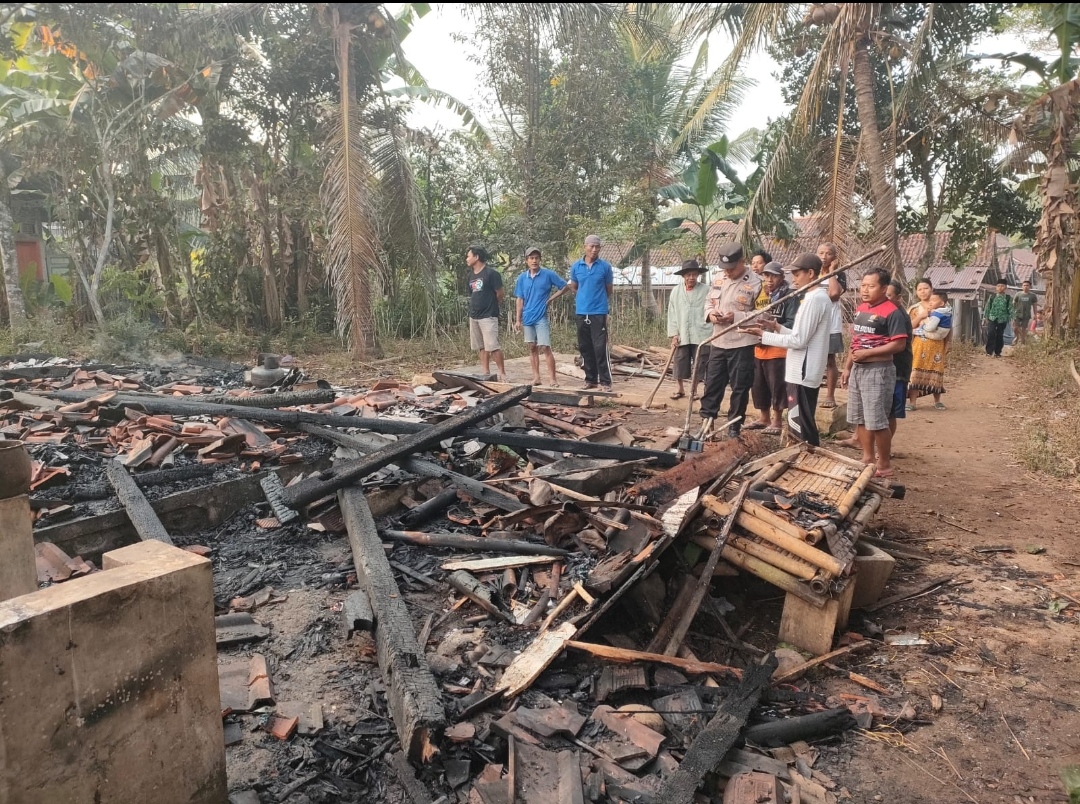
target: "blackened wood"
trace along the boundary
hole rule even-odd
[[[370,602],[365,591],[359,589],[349,594],[344,601],[343,610],[347,636],[356,631],[372,631],[375,625],[375,616]]]
[[[201,464],[191,464],[183,466],[139,473],[131,476],[138,487],[145,488],[179,482],[185,482],[213,475],[217,467]],[[114,492],[110,485],[103,483],[96,483],[83,486],[75,486],[66,498],[76,501],[86,501],[110,498]],[[57,496],[66,497],[62,489]]]
[[[114,460],[106,462],[106,476],[116,491],[117,496],[127,513],[141,540],[158,540],[170,545],[174,542],[134,480],[124,467]]]
[[[444,440],[456,436],[463,430],[484,421],[499,412],[521,401],[529,392],[529,386],[522,386],[516,389],[502,393],[446,420],[403,438],[355,461],[342,462],[319,476],[306,479],[284,489],[282,496],[284,504],[291,508],[296,509],[350,485],[406,456],[429,449]]]
[[[463,491],[477,501],[508,513],[524,510],[527,506],[515,497],[491,487],[475,479],[450,470],[433,461],[416,457],[407,457],[398,462],[402,468],[416,475],[442,480]],[[368,433],[352,435],[346,434],[332,428],[310,424],[301,424],[298,429],[345,447],[355,449],[362,453],[367,454],[394,442],[379,435]]]
[[[412,529],[429,521],[444,511],[456,502],[458,498],[457,488],[451,487],[434,496],[412,509],[401,518],[402,524],[407,528]]]
[[[399,541],[424,546],[449,547],[484,552],[492,552],[525,555],[564,556],[569,555],[569,551],[544,544],[535,544],[530,542],[509,540],[499,540],[454,533],[431,533],[385,529],[379,532],[382,537],[392,541]]]
[[[126,391],[119,394],[112,401],[139,403],[156,400],[165,400],[188,405],[219,405],[269,409],[305,405],[326,404],[334,401],[335,393],[330,389],[320,389],[262,394],[242,397],[228,394],[200,394],[175,397],[170,395],[167,388],[158,393]],[[92,398],[101,394],[103,389],[85,391],[50,391],[47,395],[52,398],[70,402],[77,402]]]
[[[446,724],[441,694],[417,640],[410,616],[396,583],[364,495],[359,488],[348,488],[339,490],[338,495],[352,550],[358,582],[367,595],[375,615],[375,638],[378,662],[386,685],[388,705],[402,745],[411,761],[422,762],[430,758],[433,741]]]
[[[842,707],[752,726],[745,730],[744,736],[747,741],[762,746],[777,747],[801,740],[809,740],[837,734],[857,726],[857,722],[848,708]]]
[[[763,663],[750,666],[744,672],[742,681],[732,694],[723,701],[720,709],[691,745],[677,771],[666,779],[662,785],[659,798],[663,804],[690,804],[693,800],[696,789],[706,774],[712,772],[719,764],[727,752],[735,745],[751,711],[758,702],[763,691],[769,686],[771,676],[778,664],[774,655],[770,654]]]

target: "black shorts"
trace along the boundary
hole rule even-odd
[[[755,409],[760,411],[767,410],[784,410],[788,405],[788,390],[785,378],[786,359],[781,357],[764,360],[755,358],[755,376],[752,388],[752,398]]]
[[[895,386],[892,405],[891,418],[901,419],[906,418],[906,410],[908,386],[908,381],[897,380]]]

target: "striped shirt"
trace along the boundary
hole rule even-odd
[[[785,382],[816,388],[824,377],[829,347],[832,304],[824,287],[819,286],[804,295],[791,328],[782,327],[779,333],[763,332],[761,340],[762,345],[787,348]]]

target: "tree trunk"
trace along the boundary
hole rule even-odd
[[[165,319],[167,324],[183,324],[182,312],[177,291],[177,282],[176,273],[172,263],[171,253],[168,241],[164,234],[155,227],[154,238],[160,280],[165,293]]]
[[[7,187],[7,172],[0,168],[0,257],[3,263],[3,280],[8,310],[9,326],[14,333],[26,328],[26,312],[25,303],[21,289],[16,244],[14,236],[14,224]]]
[[[933,263],[936,256],[936,228],[941,217],[941,211],[936,201],[931,167],[928,159],[924,153],[920,165],[926,198],[926,223],[924,228],[925,244],[917,269],[915,280],[921,279]]]
[[[887,267],[896,278],[906,279],[899,252],[896,219],[896,195],[895,188],[889,178],[889,171],[895,167],[887,164],[886,151],[877,121],[873,87],[873,78],[868,49],[869,41],[865,36],[855,43],[853,62],[853,75],[856,104],[862,134],[865,143],[864,154],[870,179],[874,210],[874,224],[879,236],[890,247],[886,253]]]
[[[654,319],[659,313],[659,307],[652,288],[651,267],[651,240],[655,231],[655,210],[648,209],[644,211],[644,239],[646,244],[641,257],[641,301],[648,320]],[[652,201],[654,197],[650,192],[648,200]]]

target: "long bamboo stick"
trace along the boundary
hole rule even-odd
[[[641,406],[643,410],[648,410],[655,396],[662,384],[664,380],[678,348],[679,348],[679,343],[672,346],[666,362],[660,373],[660,375],[650,393]],[[691,388],[691,401],[693,394],[693,388]]]
[[[882,245],[881,247],[865,254],[860,257],[828,274],[822,275],[801,288],[796,289],[763,308],[750,312],[747,317],[724,328],[703,341],[699,344],[694,357],[694,366],[691,379],[691,388],[695,387],[698,380],[698,368],[700,364],[700,352],[701,348],[750,321],[779,307],[791,299],[802,295],[811,289],[827,281],[833,276],[851,269],[865,261],[886,251],[888,246]],[[690,429],[690,421],[694,407],[692,393],[688,403],[683,432],[688,433]]]
[[[838,505],[837,508],[841,521],[850,515],[854,507],[872,479],[876,470],[875,465],[871,464],[866,466],[858,478],[850,487]]]
[[[771,564],[797,578],[809,581],[817,575],[819,569],[808,562],[784,552],[772,545],[763,543],[743,534],[732,534],[729,538],[729,543],[733,546],[747,554]],[[706,533],[700,533],[690,538],[694,543],[705,549],[713,549],[716,537]]]

